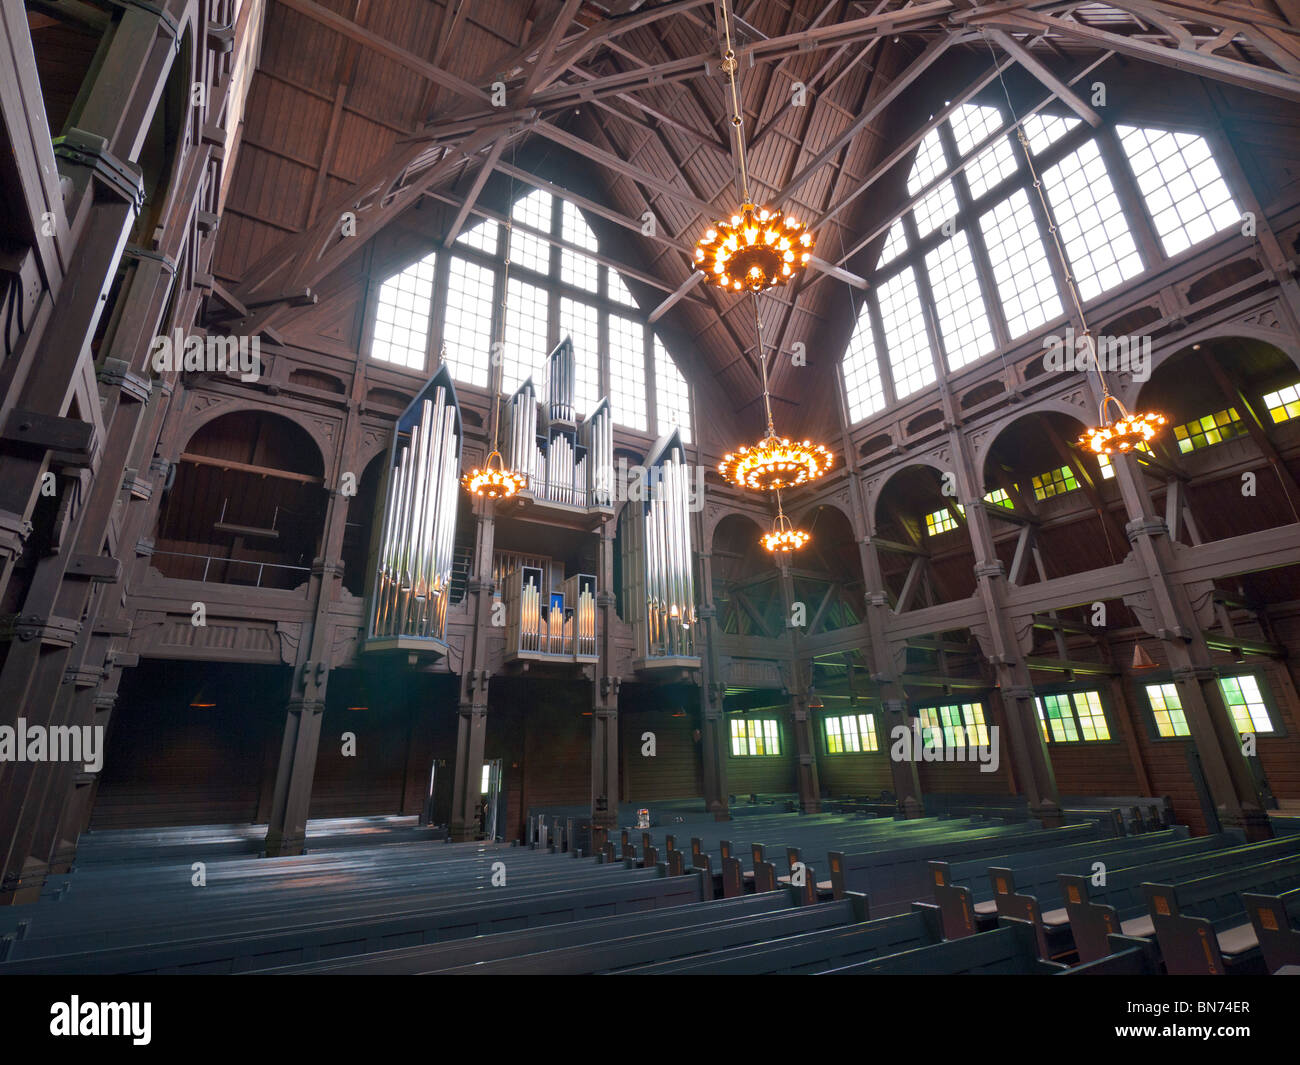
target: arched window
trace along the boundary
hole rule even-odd
[[[858,422],[934,383],[939,373],[957,371],[1062,316],[1068,304],[1047,232],[1048,220],[1013,125],[1000,107],[966,103],[920,141],[907,182],[908,204],[887,229],[870,291],[865,298],[841,364],[850,420]],[[1083,301],[1096,299],[1161,263],[1146,261],[1134,232],[1139,225],[1150,226],[1166,256],[1178,254],[1236,224],[1242,214],[1204,136],[1125,124],[1091,130],[1077,118],[1035,114],[1020,123],[1062,246]],[[1126,201],[1120,187],[1136,186]]]
[[[615,424],[645,433],[680,428],[684,442],[690,439],[690,399],[685,380],[661,339],[655,335],[623,277],[600,259],[599,241],[577,205],[540,188],[525,191],[511,206],[509,248],[505,249],[505,227],[494,219],[483,220],[459,234],[435,278],[433,255],[389,278],[380,288],[370,355],[424,372],[429,366],[425,353],[443,347],[454,379],[481,387],[489,387],[492,351],[499,336],[500,290],[509,255],[502,360],[502,391],[509,396],[530,375],[541,389],[546,355],[566,336],[573,339],[575,358],[575,413],[581,418],[609,394]]]

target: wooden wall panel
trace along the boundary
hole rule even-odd
[[[212,667],[197,663],[145,661],[125,675],[108,734],[103,773],[90,826],[95,829],[150,827],[180,825],[254,823],[267,782],[265,767],[276,758],[284,726],[283,708],[290,681],[288,669],[250,666]],[[201,702],[216,704],[206,710],[190,706],[202,690]]]
[[[323,716],[309,817],[347,817],[401,813],[406,788],[407,756],[412,734],[412,712],[403,700],[386,703],[372,699],[372,705],[349,707],[344,700],[331,697]],[[354,755],[344,755],[344,733],[355,736]]]
[[[886,790],[893,791],[893,786],[888,747],[878,751],[829,755],[819,751],[818,758],[819,778],[823,794],[831,798],[840,798],[874,796]],[[824,744],[824,740],[819,735],[818,742]]]
[[[1087,742],[1089,743],[1047,745],[1053,767],[1059,792],[1064,795],[1136,795],[1141,791],[1137,775],[1122,742]]]

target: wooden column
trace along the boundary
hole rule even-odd
[[[730,820],[728,795],[727,766],[728,737],[724,707],[725,684],[720,678],[720,663],[717,647],[716,610],[712,595],[711,555],[703,552],[699,557],[700,565],[699,595],[701,603],[698,613],[699,637],[702,641],[700,700],[702,774],[705,806],[718,822]]]
[[[816,751],[816,740],[810,708],[811,662],[805,663],[799,654],[797,633],[790,623],[794,600],[794,588],[787,558],[780,559],[780,583],[785,611],[785,625],[792,651],[789,679],[791,729],[795,743],[797,786],[801,813],[819,813],[822,809]]]
[[[475,840],[480,834],[481,776],[484,757],[490,675],[487,641],[494,591],[491,579],[495,529],[494,502],[482,499],[478,505],[474,566],[466,588],[473,625],[464,656],[458,710],[459,717],[456,761],[454,775],[450,834],[453,841]]]
[[[617,828],[619,791],[619,736],[618,695],[621,678],[611,673],[615,654],[613,627],[616,619],[616,597],[612,591],[614,530],[613,521],[607,521],[600,530],[597,601],[599,661],[593,671],[591,694],[592,704],[591,771],[591,815],[593,828]]]
[[[1134,458],[1125,454],[1110,458],[1129,518],[1125,531],[1144,570],[1149,590],[1125,599],[1135,609],[1146,630],[1163,641],[1190,732],[1221,827],[1240,829],[1251,840],[1272,838],[1272,829],[1260,791],[1241,748],[1240,739],[1219,687],[1210,652],[1187,586],[1172,574],[1173,552],[1164,521],[1156,515],[1145,480]]]

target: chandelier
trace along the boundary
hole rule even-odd
[[[512,497],[527,485],[527,479],[524,475],[505,468],[502,457],[494,447],[482,468],[476,467],[466,473],[462,478],[462,485],[472,495],[492,499]]]
[[[808,532],[794,527],[788,517],[784,514],[778,489],[777,495],[778,511],[771,530],[762,536],[761,543],[769,553],[789,553],[800,549],[810,541],[811,536]]]
[[[493,447],[482,467],[475,467],[463,475],[461,481],[462,486],[470,495],[490,499],[510,498],[529,485],[527,476],[506,467],[498,448],[501,412],[501,393],[503,369],[503,360],[494,358],[491,384],[494,398],[493,425]],[[509,284],[510,253],[513,215],[511,211],[506,218],[505,250],[500,317],[501,330],[499,351],[505,349],[506,304]],[[513,204],[514,179],[512,175],[508,203]],[[442,360],[446,359],[445,341]]]
[[[783,211],[757,207],[746,201],[731,219],[714,222],[695,246],[695,268],[704,273],[705,281],[725,290],[759,292],[788,283],[810,260],[814,239],[805,224],[786,216]]]
[[[729,481],[739,486],[757,490],[770,490],[801,485],[821,477],[833,463],[833,456],[824,445],[807,440],[796,442],[784,437],[778,437],[770,428],[768,434],[755,445],[743,447],[726,455],[718,467],[721,474]]]
[[[822,477],[834,464],[834,456],[825,445],[809,440],[796,441],[776,434],[772,413],[761,318],[755,293],[753,298],[766,423],[766,434],[756,443],[726,454],[718,466],[719,473],[729,482],[739,487],[762,491],[775,491],[808,483]]]
[[[757,293],[785,284],[807,267],[812,257],[814,238],[806,225],[778,210],[755,205],[750,194],[745,156],[743,120],[736,78],[738,64],[731,42],[728,3],[724,0],[721,6],[724,36],[721,66],[728,76],[732,106],[730,121],[735,131],[737,172],[741,206],[729,219],[715,221],[695,245],[693,269],[702,272],[707,283],[732,292],[747,291]]]
[[[1106,392],[1099,408],[1099,426],[1089,428],[1077,441],[1079,445],[1091,453],[1108,455],[1130,451],[1150,442],[1168,421],[1163,414],[1152,412],[1130,414],[1117,398]],[[1107,422],[1106,407],[1113,403],[1118,412],[1118,418],[1112,422]]]

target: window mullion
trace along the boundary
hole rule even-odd
[[[453,253],[445,251],[438,255],[435,264],[434,286],[431,307],[431,327],[429,331],[429,354],[433,355],[432,362],[426,357],[426,368],[432,365],[435,369],[440,365],[445,333],[445,324],[449,282],[450,264]]]
[[[1069,295],[1070,289],[1065,266],[1061,260],[1065,253],[1058,229],[1054,235],[1055,223],[1047,205],[1046,194],[1041,182],[1042,164],[1036,161],[1032,171],[1025,155],[1025,147],[1017,142],[1018,162],[1031,210],[1039,227],[1039,237],[1047,253],[1047,257],[1058,291],[1058,300],[1067,317],[1073,315],[1074,307]],[[1034,179],[1034,170],[1038,174],[1037,188]]]
[[[1134,236],[1145,272],[1154,269],[1165,261],[1163,250],[1156,234],[1154,222],[1134,178],[1133,169],[1119,141],[1112,124],[1107,123],[1095,131],[1095,139],[1131,232]]]
[[[991,263],[978,220],[973,208],[973,200],[970,193],[964,166],[954,176],[954,186],[959,207],[959,218],[965,218],[964,226],[988,320],[992,326],[995,349],[1003,349],[1010,344],[1009,330],[997,291]],[[948,121],[939,126],[940,137],[951,159],[960,159],[960,154]]]
[[[881,386],[884,397],[884,411],[898,403],[897,391],[894,382],[893,367],[889,357],[883,321],[876,293],[877,289],[874,285],[866,294],[866,300],[869,312],[870,324],[875,341],[873,355],[876,359],[881,378]],[[848,412],[851,425],[853,416]]]
[[[917,292],[936,375],[936,382],[946,381],[948,374],[948,364],[947,353],[938,324],[938,316],[928,271],[923,256],[913,268],[917,287]]]
[[[647,430],[652,438],[657,438],[660,434],[661,419],[658,406],[657,375],[654,354],[654,332],[648,324],[642,331],[643,343],[643,361],[645,369],[645,401]]]

